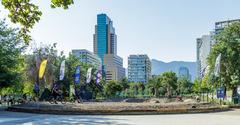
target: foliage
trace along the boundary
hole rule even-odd
[[[210,67],[211,72],[213,72],[216,58],[221,52],[221,73],[220,71],[221,81],[219,76],[217,79],[217,81],[219,81],[217,86],[220,86],[220,81],[222,82],[223,86],[227,87],[229,89],[233,89],[237,87],[240,83],[240,36],[240,24],[238,21],[237,23],[233,23],[233,24],[225,28],[221,33],[216,36],[216,43],[213,47],[209,55],[208,59],[208,63]]]
[[[93,97],[96,97],[99,92],[100,92],[101,86],[96,85],[96,81],[94,80],[96,76],[95,75],[97,70],[96,67],[93,66],[88,64],[82,63],[79,59],[79,58],[74,55],[70,53],[69,52],[69,56],[66,58],[65,69],[65,78],[62,82],[68,91],[69,85],[74,85],[74,77],[73,77],[75,73],[76,68],[79,64],[80,68],[80,86],[78,86],[78,88],[79,90],[81,86],[86,84],[86,77],[88,68],[92,67],[92,78],[91,82],[87,86],[88,91],[90,91],[93,95]]]
[[[145,88],[145,84],[143,83],[136,83],[132,82],[130,83],[129,84],[129,89],[128,87],[125,91],[126,97],[143,97],[145,93],[144,94]]]
[[[167,92],[167,96],[170,97],[173,95],[174,90],[176,90],[177,86],[177,78],[176,73],[175,73],[171,71],[172,72],[167,72],[163,73],[161,77],[162,77],[162,83],[164,87],[166,87]]]
[[[106,97],[115,97],[117,93],[119,93],[123,90],[123,86],[122,85],[115,81],[110,81],[104,85],[104,93]]]
[[[210,87],[209,79],[209,75],[205,75],[202,80],[201,86],[199,87],[201,87],[201,91],[204,92],[205,92],[209,91]]]
[[[192,88],[192,84],[188,78],[184,77],[180,77],[177,81],[177,90],[178,92],[176,93],[181,94],[187,94],[191,93]]]
[[[152,78],[151,78],[148,83],[147,86],[147,87],[150,91],[151,92],[152,92],[155,97],[158,97],[160,93],[159,94],[159,90],[162,85],[162,77],[160,76],[156,76]]]
[[[193,85],[192,89],[194,91],[192,92],[199,93],[200,93],[201,89],[201,80],[199,79],[195,79]]]
[[[128,87],[129,89],[129,83],[127,78],[125,77],[122,79],[121,79],[120,83],[123,87],[123,88],[125,91]]]
[[[32,83],[34,84],[36,82],[40,83],[41,86],[45,88],[48,87],[48,88],[56,81],[57,81],[59,74],[59,69],[61,61],[65,58],[62,52],[60,56],[58,56],[57,52],[56,43],[52,44],[54,45],[42,45],[38,47],[32,47],[33,53],[25,56],[26,64],[26,72],[27,80]],[[44,77],[43,79],[39,79],[38,77],[39,69],[41,62],[45,59],[49,60],[48,61],[46,68]]]
[[[39,21],[42,14],[42,13],[39,9],[39,7],[29,0],[2,0],[2,4],[9,12],[8,18],[9,17],[13,23],[17,23],[21,25],[21,28],[20,33],[26,43],[29,43],[31,40],[31,36],[29,35],[30,31],[37,22]],[[69,5],[73,4],[73,0],[51,0],[51,7],[54,8],[58,7],[62,7],[65,9],[66,9],[70,6]]]
[[[5,24],[5,20],[1,21],[0,22],[0,86],[1,88],[6,87],[12,86],[18,84],[20,84],[22,80],[22,73],[24,65],[24,63],[23,65],[24,59],[22,55],[21,55],[25,49],[25,46],[22,39],[19,36],[19,32],[15,29],[10,28]]]
[[[8,17],[10,18],[13,23],[19,23],[22,27],[20,32],[27,44],[31,39],[31,38],[29,34],[27,34],[31,31],[29,29],[33,28],[34,24],[40,20],[40,16],[42,15],[41,11],[39,11],[38,6],[37,6],[30,2],[30,0],[2,0],[2,4],[5,8],[9,10],[9,14]]]
[[[51,6],[52,8],[61,7],[65,9],[68,9],[69,5],[73,4],[75,2],[72,0],[51,0],[52,4],[51,2]]]

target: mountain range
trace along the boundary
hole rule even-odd
[[[191,76],[191,80],[194,80],[196,77],[197,67],[196,62],[179,61],[175,61],[169,62],[168,63],[154,59],[151,60],[152,64],[152,75],[158,75],[164,72],[171,71],[172,71],[178,74],[178,71],[180,67],[187,67],[189,70],[189,72]]]

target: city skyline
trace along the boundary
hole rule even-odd
[[[147,1],[135,1],[137,0],[129,1],[124,0],[122,1],[112,1],[110,2],[106,0],[99,1],[95,0],[91,1],[82,0],[77,2],[65,11],[62,9],[51,9],[49,5],[49,1],[36,1],[43,13],[42,19],[35,26],[32,31],[33,40],[37,43],[51,43],[58,42],[58,50],[64,50],[66,55],[73,49],[86,49],[92,51],[93,46],[92,43],[93,42],[92,35],[94,32],[94,26],[96,23],[96,14],[105,13],[111,17],[114,21],[114,25],[116,28],[116,34],[118,34],[118,55],[124,58],[124,67],[127,67],[127,57],[131,54],[148,54],[151,59],[158,59],[167,62],[180,60],[187,61],[196,61],[196,55],[195,48],[196,44],[195,39],[200,36],[206,34],[213,29],[215,22],[231,19],[236,19],[240,17],[237,13],[240,9],[237,5],[238,1],[232,2],[220,1],[203,1],[199,2],[187,1],[186,2],[172,1],[168,2],[155,0]],[[5,10],[1,12],[1,18],[7,18],[7,14]],[[204,6],[204,10],[203,8],[198,6]],[[179,13],[175,13],[177,9]],[[1,4],[0,8],[3,8]],[[147,36],[146,33],[150,33]]]

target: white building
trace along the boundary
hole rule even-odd
[[[76,56],[80,59],[80,61],[84,63],[93,65],[94,66],[98,69],[101,69],[101,64],[102,66],[101,60],[98,56],[89,51],[85,49],[75,49],[77,50],[72,50],[72,54]]]
[[[231,20],[216,22],[215,25],[215,30],[212,32],[210,32],[210,35],[204,35],[200,38],[197,38],[197,47],[196,45],[197,51],[197,76],[198,78],[202,78],[207,72],[208,71],[207,58],[210,52],[212,47],[217,41],[214,40],[214,36],[218,34],[222,31],[224,30],[224,28],[230,25],[235,22],[240,22],[240,19],[235,19],[237,20]]]
[[[213,35],[204,35],[200,38],[197,38],[197,74],[198,78],[202,78],[207,71],[207,65],[208,67],[207,60],[208,56],[212,47],[214,43],[213,39]]]

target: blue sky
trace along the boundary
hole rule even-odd
[[[124,66],[127,67],[127,58],[129,54],[148,54],[151,59],[156,59],[168,62],[177,60],[186,61],[196,61],[196,38],[208,33],[214,29],[214,23],[217,21],[240,18],[240,0],[158,0],[75,0],[75,4],[71,6],[67,11],[60,8],[56,9],[50,9],[50,0],[34,0],[34,2],[38,4],[43,14],[40,21],[32,30],[32,34],[33,38],[36,43],[52,43],[57,42],[59,50],[63,50],[66,54],[72,50],[70,49],[82,49],[84,48],[93,51],[93,40],[94,26],[97,22],[96,17],[98,13],[106,13],[113,21],[118,37],[118,53],[124,60]],[[7,17],[7,13],[0,5],[0,10],[2,10],[0,17],[5,18]]]

